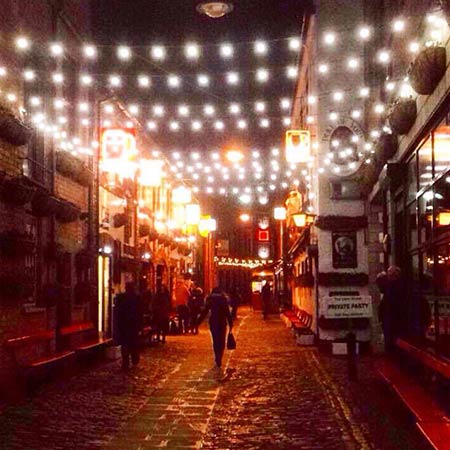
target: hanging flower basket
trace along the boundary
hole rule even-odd
[[[47,191],[43,189],[37,191],[33,197],[31,204],[32,208],[32,215],[39,217],[47,217],[52,215],[56,213],[57,209],[59,208],[60,200],[53,196]]]
[[[388,116],[388,120],[391,127],[394,132],[400,135],[404,135],[408,133],[415,121],[417,116],[417,107],[415,99],[398,99],[392,106],[391,110]]]
[[[409,72],[409,80],[412,87],[418,94],[425,95],[431,94],[443,76],[446,70],[446,51],[445,47],[439,46],[432,46],[426,48],[420,52],[411,66]]]
[[[58,151],[56,154],[56,170],[63,175],[84,186],[88,186],[92,184],[93,178],[93,174],[83,162],[78,158],[73,155],[67,151]]]
[[[149,241],[154,241],[159,238],[159,235],[157,231],[153,228],[151,228],[149,234]]]
[[[62,223],[70,223],[75,221],[79,219],[82,210],[72,203],[68,201],[64,200],[60,200],[59,205],[56,211],[55,215],[57,220]]]
[[[17,206],[15,207],[23,206],[27,203],[31,201],[35,192],[34,188],[26,183],[23,178],[19,177],[5,180],[2,186],[1,195],[3,201],[11,206]]]
[[[11,258],[24,256],[29,255],[33,253],[35,249],[35,243],[31,236],[27,233],[21,232],[14,230],[9,230],[11,231],[6,231],[0,234],[0,255]]]
[[[127,221],[127,215],[124,213],[118,213],[114,215],[112,219],[112,226],[115,228],[119,228],[125,225]]]
[[[446,18],[448,24],[449,23],[450,25],[450,0],[440,0],[440,4]]]
[[[17,301],[22,300],[32,295],[34,291],[34,281],[31,277],[23,273],[18,274],[6,274],[0,276],[0,298],[3,304],[12,303]]]
[[[398,143],[397,136],[390,134],[383,134],[379,139],[376,148],[376,155],[377,153],[379,164],[383,165],[390,159],[394,156],[398,148]]]
[[[31,133],[31,129],[29,128],[10,111],[5,108],[0,106],[0,137],[11,144],[15,146],[20,146],[25,145],[28,141],[30,137]]]
[[[139,236],[141,237],[145,237],[149,235],[150,233],[150,226],[147,224],[139,224]]]

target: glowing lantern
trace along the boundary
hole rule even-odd
[[[185,207],[185,220],[187,225],[198,225],[200,221],[200,206],[197,204],[187,204]]]
[[[286,133],[286,160],[290,163],[304,163],[308,162],[311,155],[311,147],[310,134],[309,130],[288,130]]]
[[[173,228],[179,229],[183,228],[183,226],[185,222],[185,208],[181,205],[177,205],[172,208],[172,214],[173,218],[172,222],[173,224]]]
[[[217,227],[216,220],[211,218],[208,214],[207,216],[202,216],[199,222],[198,226],[199,234],[203,237],[207,237],[210,232],[216,231]]]
[[[275,208],[274,209],[274,219],[279,220],[286,220],[286,208],[282,207],[277,207]]]
[[[192,193],[190,189],[183,186],[179,186],[181,187],[175,188],[172,192],[172,201],[175,203],[182,204],[186,204],[191,202],[192,198]]]
[[[438,220],[439,226],[446,226],[450,225],[450,212],[440,212],[438,215]]]
[[[297,228],[298,227],[305,227],[307,222],[307,215],[303,213],[297,213],[292,215],[292,217]]]
[[[164,165],[164,161],[160,160],[149,159],[145,159],[140,161],[140,181],[141,185],[146,186],[153,187],[157,187],[161,185],[163,174],[162,169]]]
[[[123,178],[133,178],[137,167],[135,160],[137,155],[136,140],[133,129],[114,128],[102,129],[101,138],[101,167],[103,171],[117,173]]]

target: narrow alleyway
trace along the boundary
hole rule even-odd
[[[345,360],[325,356],[314,349],[297,347],[290,333],[275,315],[263,323],[260,315],[244,309],[236,326],[238,349],[225,355],[229,379],[221,382],[215,380],[211,371],[212,361],[209,336],[204,326],[199,336],[170,336],[167,344],[147,349],[143,355],[141,366],[127,375],[121,374],[119,361],[102,364],[67,381],[49,384],[40,389],[32,399],[22,405],[5,409],[0,417],[0,449],[5,450],[74,450],[148,450],[156,448],[252,449],[423,449],[423,445],[403,410],[377,378],[373,368],[373,358],[365,357],[360,362],[358,383],[347,383]]]

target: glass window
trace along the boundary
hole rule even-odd
[[[450,168],[450,127],[445,121],[438,126],[438,127],[434,132],[434,154],[435,176],[437,177]]]
[[[409,161],[408,166],[408,182],[407,203],[411,201],[415,200],[417,192],[417,176],[416,159],[415,154],[412,159]]]
[[[446,233],[450,233],[450,181],[449,177],[444,178],[446,179],[441,179],[436,183],[434,188],[435,206],[435,236],[441,236]]]
[[[431,240],[432,232],[433,203],[433,191],[428,189],[418,200],[418,205],[419,211],[418,218],[418,222],[420,241],[421,244],[427,243]]]
[[[432,144],[429,136],[418,151],[418,170],[419,186],[419,190],[426,186],[431,182],[433,178],[432,167]]]
[[[415,202],[408,206],[407,211],[407,216],[408,238],[408,245],[409,249],[417,248],[418,242],[418,236],[417,221],[416,206],[416,202]]]

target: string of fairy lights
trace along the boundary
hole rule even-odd
[[[152,45],[148,46],[106,46],[87,43],[69,51],[61,41],[40,45],[27,36],[16,36],[9,44],[24,58],[16,58],[21,67],[6,67],[0,62],[0,101],[25,116],[29,122],[56,140],[60,148],[81,155],[91,155],[99,144],[70,134],[68,125],[73,119],[68,114],[75,112],[79,127],[89,128],[95,125],[96,104],[91,93],[104,89],[117,95],[133,93],[140,100],[124,105],[130,117],[124,126],[132,128],[139,124],[152,136],[167,133],[187,133],[245,131],[255,128],[261,131],[275,127],[290,128],[291,112],[294,100],[308,104],[308,113],[304,118],[305,126],[317,123],[319,103],[324,101],[333,106],[326,117],[330,124],[336,124],[347,115],[357,122],[368,112],[379,119],[380,127],[368,131],[364,142],[351,141],[352,146],[341,148],[337,139],[331,142],[334,151],[322,151],[317,142],[313,143],[314,153],[319,155],[316,162],[313,157],[305,168],[282,163],[281,152],[275,155],[270,149],[251,149],[246,166],[240,162],[230,165],[213,159],[210,165],[200,152],[164,151],[171,164],[169,170],[175,178],[205,184],[205,193],[234,194],[241,197],[304,183],[310,188],[313,167],[320,173],[326,173],[329,167],[335,173],[339,173],[340,166],[332,163],[338,160],[353,169],[359,157],[370,164],[375,142],[383,132],[391,131],[385,122],[390,105],[379,99],[380,88],[389,97],[412,97],[416,95],[409,84],[407,74],[398,74],[375,86],[354,85],[333,89],[333,73],[359,73],[364,69],[365,45],[376,37],[377,27],[362,24],[351,30],[329,30],[319,37],[318,44],[330,50],[330,57],[312,64],[310,68],[326,81],[326,90],[308,93],[307,97],[280,96],[268,99],[263,86],[282,82],[291,88],[298,76],[296,61],[303,48],[303,43],[299,37],[233,43],[229,42],[201,44],[193,42],[177,46]],[[422,38],[409,41],[401,50],[409,51],[413,59],[422,48],[448,39],[448,25],[438,11],[425,17],[425,32]],[[370,55],[382,67],[387,67],[396,59],[392,49],[378,48]],[[68,56],[78,57],[82,68],[74,81],[62,68]],[[102,106],[102,127],[114,126],[114,105],[112,101]],[[408,19],[402,16],[390,24],[393,35],[400,35],[408,31]],[[230,66],[221,71],[206,71],[201,61],[218,57],[222,63]],[[294,56],[293,63],[270,65],[268,59],[282,51]],[[33,67],[25,56],[34,53],[45,54],[47,69]],[[240,100],[236,97],[246,95],[248,82],[262,89],[260,98]],[[74,83],[79,85],[82,100],[74,104],[64,92]],[[361,44],[361,49],[345,55],[342,46],[350,37]],[[255,58],[256,68],[240,67],[241,54],[250,54]],[[27,85],[27,98],[22,98],[11,86],[19,81]],[[225,87],[234,91],[231,102],[216,93],[216,87]],[[188,101],[191,89],[208,99],[203,103]],[[180,73],[172,72],[171,62],[182,60],[187,69]],[[154,100],[155,95],[161,96],[163,88],[171,91],[171,102]],[[111,73],[98,73],[101,63],[115,68]],[[55,97],[48,98],[44,86],[54,86]],[[271,154],[263,163],[255,155]],[[340,50],[339,56],[333,56],[333,50]],[[217,155],[216,148],[206,154]],[[242,184],[230,185],[233,180]],[[241,186],[251,179],[249,186]],[[135,61],[140,68],[132,66]]]

